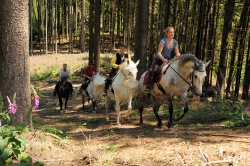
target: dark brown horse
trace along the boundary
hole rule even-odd
[[[60,110],[62,114],[63,112],[63,107],[62,109],[63,101],[62,99],[64,98],[65,100],[65,104],[64,109],[66,112],[67,108],[67,103],[70,96],[71,94],[72,96],[73,90],[71,83],[67,81],[67,77],[62,77],[60,83],[59,83],[60,85],[58,89],[56,89],[58,95],[60,106]]]

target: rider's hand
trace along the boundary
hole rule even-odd
[[[165,59],[164,57],[163,63],[168,64],[168,59]]]

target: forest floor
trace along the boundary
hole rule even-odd
[[[30,144],[29,153],[37,160],[42,161],[49,166],[78,166],[87,165],[110,166],[116,165],[151,166],[153,165],[158,166],[168,165],[172,166],[183,165],[191,166],[210,165],[232,165],[247,166],[250,162],[250,131],[249,127],[228,127],[225,122],[230,122],[222,110],[233,107],[237,110],[237,105],[210,101],[210,102],[201,103],[194,99],[190,99],[190,110],[182,120],[175,124],[174,130],[170,130],[165,127],[161,128],[157,128],[157,122],[153,113],[151,105],[147,105],[143,115],[144,121],[144,127],[139,126],[139,117],[137,104],[135,104],[129,120],[124,122],[121,126],[117,126],[116,121],[116,114],[113,107],[114,103],[113,101],[110,107],[110,121],[106,121],[103,99],[98,102],[97,110],[94,111],[91,106],[87,106],[87,110],[82,110],[81,97],[75,100],[69,99],[67,112],[61,114],[58,104],[58,99],[53,97],[53,89],[57,79],[48,79],[45,81],[39,81],[35,82],[35,87],[41,92],[39,109],[33,112],[34,131],[24,134]],[[162,106],[159,112],[164,124],[166,124],[168,115],[167,106]],[[78,87],[81,82],[81,78],[75,78],[71,80],[74,88]],[[175,109],[182,109],[182,103],[175,99],[174,104]],[[122,107],[123,111],[127,107]]]

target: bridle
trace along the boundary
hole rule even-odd
[[[193,70],[193,73],[192,71],[190,78],[191,76],[191,82],[189,82],[184,78],[170,65],[168,66],[179,76],[189,85],[193,93],[194,88],[195,90],[193,82],[194,71],[203,72],[207,70]]]

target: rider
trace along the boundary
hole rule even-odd
[[[112,59],[110,64],[112,68],[110,72],[108,77],[107,77],[105,81],[105,85],[104,89],[103,96],[106,96],[107,94],[107,92],[108,88],[112,81],[112,79],[116,74],[119,68],[119,64],[121,64],[124,59],[124,58],[131,59],[130,55],[126,52],[126,50],[127,46],[124,44],[120,44],[119,47],[119,52],[116,52]]]
[[[168,64],[172,50],[174,50],[176,56],[180,56],[179,48],[178,47],[178,43],[174,38],[174,34],[175,32],[174,27],[170,26],[169,26],[164,30],[165,34],[165,37],[161,39],[159,44],[158,46],[158,50],[155,57],[153,62],[149,70],[149,77],[147,86],[145,91],[149,94],[153,83],[154,73],[157,68],[163,63]]]
[[[92,76],[95,71],[96,73],[96,67],[95,69],[94,64],[93,62],[89,62],[89,66],[88,67],[84,69],[84,80],[78,92],[78,94],[82,93],[82,90],[86,90],[87,87],[89,82],[90,81]]]
[[[63,69],[60,70],[59,75],[59,80],[56,85],[54,91],[54,97],[59,90],[60,84],[63,77],[66,77],[68,79],[70,77],[70,73],[68,69],[67,71],[67,64],[63,64]],[[70,89],[71,87],[73,91],[73,87],[71,83],[69,81],[68,83],[70,87]]]

